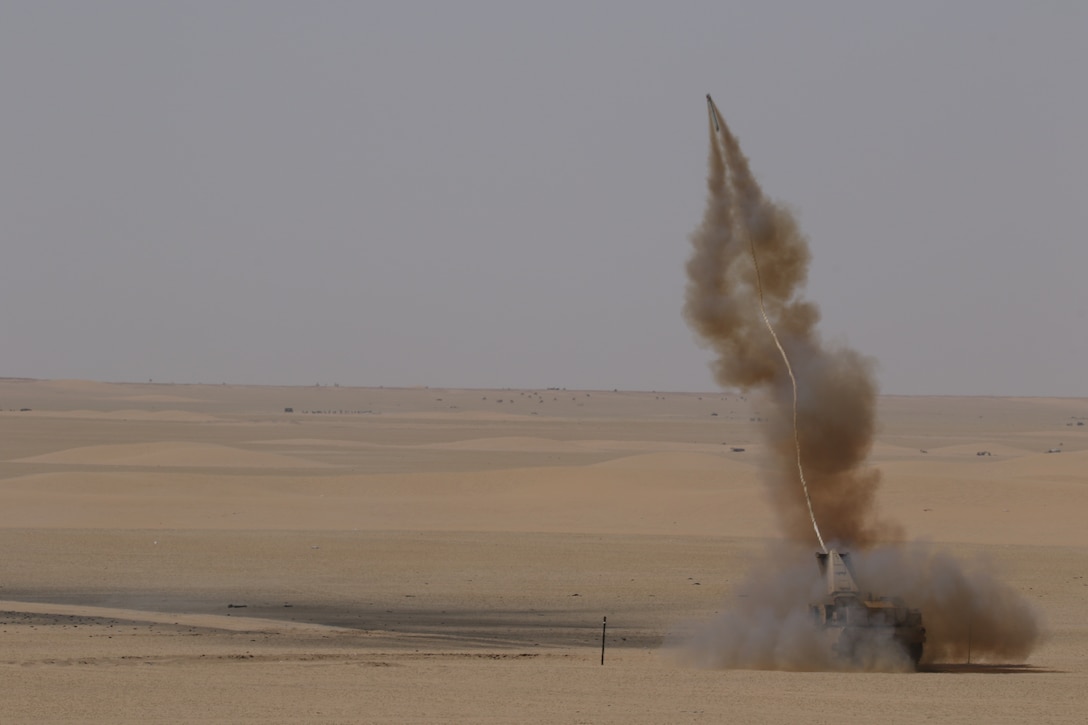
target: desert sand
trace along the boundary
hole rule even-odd
[[[0,379],[0,722],[716,723],[721,722],[1084,722],[1088,670],[1088,399],[883,397],[871,463],[882,471],[878,508],[914,541],[970,559],[980,557],[1036,608],[1047,635],[1025,661],[930,662],[918,673],[814,672],[702,669],[687,663],[668,645],[737,602],[753,561],[782,537],[760,477],[767,465],[760,400],[735,394],[549,390],[478,390],[135,384]],[[601,665],[602,617],[607,617],[605,666]]]

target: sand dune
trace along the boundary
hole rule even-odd
[[[562,441],[550,439],[520,436],[506,436],[504,437],[481,438],[433,444],[428,446],[435,449],[477,451],[528,451],[561,452],[581,449],[581,442],[573,441]]]
[[[246,445],[276,446],[294,448],[337,448],[360,449],[381,447],[375,444],[363,441],[328,439],[287,438],[283,439],[266,439],[246,441]]]
[[[1041,611],[1049,636],[1026,662],[944,663],[917,675],[698,670],[676,661],[662,643],[742,601],[750,563],[783,536],[763,484],[769,462],[761,436],[760,401],[720,394],[195,386],[0,380],[0,597],[1,656],[0,721],[119,721],[643,722],[802,721],[813,714],[843,723],[877,710],[886,722],[1079,722],[1086,678],[1083,563],[1088,552],[1088,434],[1076,423],[1088,410],[1084,400],[972,398],[885,398],[880,401],[880,431],[869,462],[881,472],[878,511],[903,526],[906,536],[970,559],[981,557]],[[608,617],[608,666],[599,666],[602,615]],[[303,411],[377,411],[373,413],[315,414]]]
[[[612,468],[666,471],[699,470],[712,472],[716,482],[726,482],[739,471],[744,471],[749,474],[754,463],[752,456],[742,457],[738,454],[711,455],[703,453],[657,452],[622,457],[596,464],[592,468]]]
[[[119,400],[141,403],[167,404],[188,403],[197,403],[206,402],[201,399],[192,397],[158,394],[141,394],[137,395],[120,396]]]
[[[557,467],[450,473],[319,476],[304,480],[239,474],[216,468],[200,474],[49,472],[0,480],[0,492],[7,504],[0,511],[0,524],[10,526],[103,528],[268,529],[294,530],[324,528],[355,530],[410,529],[499,531],[665,533],[757,535],[772,524],[755,472],[748,466],[716,467],[712,457],[652,453],[603,467]]]
[[[309,623],[241,616],[175,613],[93,606],[0,600],[0,612],[13,612],[105,620],[119,620],[125,622],[150,622],[188,627],[243,632],[290,632],[307,631],[321,633],[349,633],[354,631],[346,628]]]
[[[175,442],[157,442],[159,443],[113,444],[75,448],[16,460],[22,463],[38,463],[72,465],[111,466],[193,467],[208,468],[306,468],[323,467],[327,465],[272,453],[255,452],[207,443]]]
[[[1088,470],[1088,450],[1075,451],[1047,454],[1036,454],[1006,461],[1001,461],[998,470],[1002,475],[1011,476],[1036,480],[1040,479],[1074,481],[1084,485],[1088,483],[1083,471]]]
[[[101,410],[83,409],[58,411],[54,410],[34,410],[19,414],[26,417],[76,418],[90,420],[150,421],[206,423],[216,422],[222,419],[213,415],[189,411],[168,409],[164,410],[147,410],[135,408],[121,408],[123,409]]]
[[[946,446],[927,449],[929,455],[967,458],[1010,457],[1031,456],[1042,452],[1037,447],[1017,446],[1012,446],[998,442],[982,440],[976,443]],[[988,462],[983,459],[982,463]]]
[[[590,439],[578,440],[560,440],[540,438],[506,436],[504,437],[471,439],[446,443],[428,444],[428,448],[439,450],[490,451],[582,452],[599,452],[622,453],[650,450],[686,451],[696,453],[717,453],[723,450],[723,445],[675,442],[647,441],[597,440]]]

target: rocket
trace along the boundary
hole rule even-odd
[[[706,96],[709,116],[714,125],[715,131],[719,133],[721,132],[718,111],[709,93]]]

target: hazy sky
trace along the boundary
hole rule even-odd
[[[705,199],[706,92],[712,93],[769,195],[793,207],[811,243],[813,263],[806,295],[822,307],[822,334],[878,359],[881,390],[890,394],[1088,395],[1088,2],[1057,2],[654,2],[58,2],[0,2],[0,376],[285,384],[483,386],[713,390],[709,358],[682,319],[684,266]]]

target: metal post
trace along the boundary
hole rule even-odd
[[[605,654],[605,636],[607,625],[607,616],[603,617],[602,628],[601,656],[601,665],[604,666]]]

